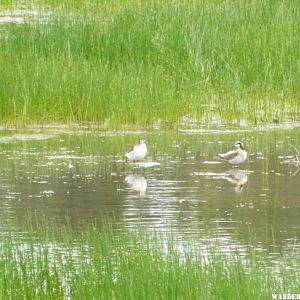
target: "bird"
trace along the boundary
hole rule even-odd
[[[146,156],[147,152],[147,147],[144,138],[140,138],[138,141],[138,144],[134,145],[132,149],[126,152],[125,155],[130,161],[137,161],[142,159]]]
[[[223,160],[226,161],[231,164],[236,165],[243,163],[247,158],[247,151],[245,150],[243,145],[242,142],[238,141],[234,143],[235,148],[236,149],[234,149],[222,154],[218,154],[218,157]]]

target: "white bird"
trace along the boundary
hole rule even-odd
[[[129,160],[133,161],[137,161],[142,159],[146,156],[147,152],[147,147],[144,138],[141,138],[137,141],[139,142],[138,144],[133,146],[133,148],[125,153],[125,155]]]
[[[231,164],[240,164],[244,162],[247,158],[247,152],[244,148],[243,144],[239,141],[235,143],[235,149],[234,149],[222,154],[218,154],[219,158]]]

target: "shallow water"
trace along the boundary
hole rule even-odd
[[[42,12],[42,11],[34,7],[28,7],[28,3],[26,6],[20,6],[14,9],[4,9],[0,7],[0,25],[13,24],[37,23],[45,23],[49,21],[49,17],[53,14],[50,11],[46,12]]]
[[[242,128],[238,130],[220,127],[207,129],[189,128],[166,131],[155,129],[144,131],[107,131],[95,128],[73,127],[45,127],[20,130],[0,129],[0,223],[2,234],[6,229],[8,219],[16,231],[22,233],[24,229],[24,217],[33,212],[38,217],[55,219],[58,226],[68,218],[74,228],[80,228],[85,220],[109,218],[111,222],[121,222],[125,219],[129,227],[134,228],[143,225],[148,231],[173,232],[176,239],[180,241],[188,240],[205,246],[211,240],[219,240],[225,252],[229,245],[242,249],[251,242],[260,251],[266,252],[271,256],[284,252],[300,250],[300,202],[299,167],[300,127],[294,126],[263,128]],[[237,168],[217,160],[215,155],[230,149],[236,140],[243,141],[248,151],[249,160]],[[141,135],[146,138],[149,152],[144,161],[137,163],[128,162],[123,155]]]

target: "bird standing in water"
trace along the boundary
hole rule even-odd
[[[235,149],[234,149],[222,154],[218,154],[218,157],[223,160],[228,162],[229,163],[234,165],[235,164],[237,165],[243,163],[247,158],[247,152],[244,148],[243,144],[241,142],[237,141],[234,146],[235,146]]]
[[[147,147],[144,138],[140,138],[137,145],[134,145],[132,149],[125,153],[125,155],[129,160],[133,161],[137,161],[142,159],[146,156],[147,152]]]

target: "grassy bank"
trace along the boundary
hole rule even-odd
[[[230,255],[226,255],[214,247],[209,248],[207,252],[191,246],[179,249],[173,239],[171,233],[165,236],[157,235],[148,236],[142,231],[134,233],[122,228],[118,235],[107,224],[101,231],[91,224],[79,234],[75,234],[69,227],[62,226],[59,231],[53,232],[53,228],[41,226],[35,231],[32,226],[27,233],[20,236],[14,233],[9,234],[1,237],[0,270],[2,275],[0,279],[0,299],[256,299],[271,299],[271,293],[298,292],[300,274],[292,261],[287,261],[283,267],[273,268],[272,264],[266,257],[262,257],[250,252],[242,257],[238,252],[234,252]]]
[[[218,119],[225,123],[244,119],[254,124],[298,118],[300,105],[300,54],[299,33],[300,3],[296,1],[253,0],[249,1],[169,1],[115,1],[75,1],[37,1],[29,8],[39,11],[40,18],[25,16],[25,24],[8,23],[0,25],[0,65],[2,74],[0,78],[1,123],[94,122],[107,122],[112,126],[128,124],[149,125],[157,122],[174,124],[186,116],[207,122]],[[9,2],[5,5],[13,11],[14,5]]]

